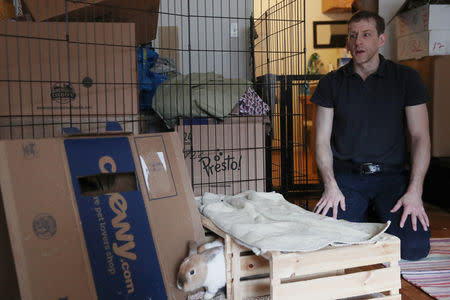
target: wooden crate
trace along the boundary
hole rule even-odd
[[[328,247],[320,250],[309,252],[282,253],[275,251],[269,252],[262,256],[256,256],[249,249],[238,244],[227,234],[214,225],[212,221],[202,215],[202,223],[205,228],[224,238],[227,278],[226,291],[228,300],[239,300],[254,297],[269,295],[271,300],[308,299],[337,299],[349,297],[367,295],[361,299],[372,299],[374,294],[383,293],[386,300],[401,299],[399,292],[401,286],[400,269],[398,263],[400,259],[400,241],[397,237],[384,233],[382,240],[372,244],[352,245],[337,247]]]

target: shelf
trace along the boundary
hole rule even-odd
[[[325,13],[344,13],[351,12],[353,0],[322,0],[322,12]]]

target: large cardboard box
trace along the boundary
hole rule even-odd
[[[158,20],[159,0],[96,0],[84,1],[48,0],[24,0],[33,17],[36,21],[53,20],[60,20],[64,21],[66,17],[66,2],[69,21],[87,22],[95,21],[132,22],[136,24],[136,35],[132,35],[136,40],[136,44],[143,44],[148,43],[155,39]]]
[[[265,117],[232,117],[222,122],[206,118],[181,120],[176,130],[183,145],[184,156],[187,168],[192,177],[193,189],[196,196],[209,192],[220,194],[233,195],[248,190],[265,191],[265,150]]]
[[[76,115],[81,116],[120,115],[134,115],[138,113],[136,54],[131,35],[134,31],[134,23],[73,23],[39,22],[6,22],[0,26],[0,59],[0,94],[3,98],[0,102],[0,116],[25,116],[29,115],[58,116]]]
[[[397,60],[417,59],[427,56],[446,55],[450,55],[450,30],[438,30],[436,31],[424,31],[419,33],[415,33],[405,36],[403,36],[397,39]]]
[[[183,159],[177,133],[165,133],[139,136],[114,134],[99,136],[84,136],[50,139],[0,141],[0,187],[14,261],[22,300],[33,299],[68,299],[75,300],[100,299],[104,300],[125,299],[185,299],[187,295],[176,289],[176,274],[179,265],[187,253],[187,242],[191,239],[203,242],[204,234]],[[1,281],[2,295],[16,295],[13,284],[6,286],[7,282]],[[0,268],[0,278],[15,278],[10,268]],[[8,247],[3,233],[2,248]],[[0,225],[5,225],[2,218]]]
[[[449,96],[450,94],[450,87],[448,83],[448,78],[450,78],[450,55],[445,56],[431,56],[416,60],[412,59],[403,61],[401,63],[416,69],[420,74],[432,98],[428,105],[430,120],[431,150],[432,157],[446,157],[450,156],[450,106]]]
[[[403,60],[415,58],[420,58],[425,56],[444,55],[450,54],[450,20],[447,15],[450,15],[450,5],[428,4],[403,13],[395,17],[394,22],[397,41],[397,60]]]
[[[394,21],[396,25],[395,30],[396,36],[399,37],[424,31],[439,30],[449,30],[450,28],[449,18],[448,17],[450,13],[450,5],[440,4],[427,4],[402,13],[395,17]]]

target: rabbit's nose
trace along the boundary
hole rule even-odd
[[[177,285],[178,289],[182,290],[185,283],[185,279],[181,278],[178,278],[177,281]]]

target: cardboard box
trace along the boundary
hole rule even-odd
[[[22,300],[35,299],[100,299],[104,300],[125,299],[185,299],[186,295],[176,288],[176,274],[180,263],[186,255],[188,239],[204,242],[204,233],[182,156],[181,148],[176,133],[137,136],[112,134],[100,136],[84,136],[50,139],[0,141],[0,186],[19,286]],[[14,274],[4,273],[11,269],[1,268],[1,278],[11,278]]]
[[[131,35],[134,31],[134,23],[71,23],[67,25],[68,33],[66,37],[66,24],[53,22],[7,22],[0,26],[0,50],[0,94],[4,97],[0,103],[0,116],[75,116],[138,115],[138,109],[136,55]]]
[[[420,7],[407,11],[396,16],[394,20],[395,24],[395,32],[397,37],[405,36],[413,33],[417,33],[425,31],[438,30],[450,30],[450,24],[448,16],[450,15],[450,5],[438,4],[427,4]]]
[[[135,36],[136,44],[143,44],[148,43],[155,39],[158,20],[159,0],[98,0],[82,1],[76,4],[76,1],[54,0],[24,0],[33,17],[36,21],[53,20],[65,21],[66,3],[67,2],[68,21],[86,22],[95,21],[132,22],[136,24],[136,34]]]
[[[409,35],[403,36],[397,39],[397,60],[416,59],[421,58],[426,56],[445,55],[450,54],[450,30],[434,30],[432,31],[425,31],[418,33],[413,33]]]
[[[233,195],[248,190],[265,191],[265,121],[265,117],[231,117],[222,122],[217,122],[212,119],[195,119],[191,122],[184,120],[176,128],[183,146],[185,161],[189,174],[193,175],[193,189],[196,196],[202,195],[206,192],[220,194]]]
[[[428,105],[430,120],[431,150],[432,157],[446,157],[450,156],[450,117],[450,101],[447,100],[450,93],[450,87],[448,83],[448,78],[450,78],[450,55],[446,56],[432,56],[423,58],[419,60],[409,60],[401,61],[402,64],[409,66],[417,70],[420,74],[432,98]]]
[[[397,43],[397,59],[402,60],[416,58],[420,58],[425,56],[444,55],[450,54],[450,20],[447,15],[450,15],[450,5],[432,5],[428,4],[423,6],[413,9],[396,16],[394,20]]]

